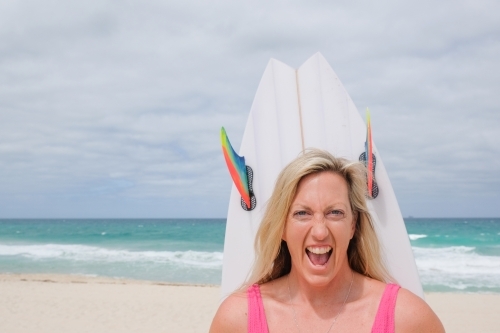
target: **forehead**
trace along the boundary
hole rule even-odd
[[[307,199],[305,198],[313,199],[316,197],[326,197],[338,199],[344,199],[348,201],[348,185],[345,179],[340,175],[333,172],[326,171],[322,172],[311,174],[304,177],[300,180],[294,200],[299,199]]]

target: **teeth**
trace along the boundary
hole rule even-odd
[[[307,247],[307,250],[315,254],[323,254],[329,252],[332,248],[330,246],[327,246],[323,247]]]

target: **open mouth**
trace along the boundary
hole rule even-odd
[[[321,266],[325,265],[328,261],[332,253],[332,248],[329,246],[323,246],[321,247],[307,247],[306,249],[306,253],[310,260],[313,265],[317,266]]]

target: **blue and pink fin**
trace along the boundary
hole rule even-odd
[[[369,110],[367,107],[366,116],[367,129],[366,136],[365,147],[365,151],[360,155],[359,160],[366,166],[367,170],[367,196],[372,199],[374,199],[378,196],[379,192],[378,184],[375,180],[376,157],[375,156],[373,150],[372,132],[371,125],[371,119]]]
[[[252,189],[253,171],[250,167],[245,164],[245,159],[243,156],[239,156],[234,150],[230,142],[224,127],[221,127],[221,141],[223,154],[231,177],[241,197],[241,205],[243,209],[249,211],[254,209],[256,205],[256,199]]]

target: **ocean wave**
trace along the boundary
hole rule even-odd
[[[500,288],[500,256],[491,256],[478,254],[475,247],[459,246],[451,246],[453,247],[431,248],[413,247],[416,262],[423,285],[432,285],[436,286],[440,285],[459,290],[465,290],[469,288]]]
[[[34,260],[60,260],[113,263],[130,262],[174,264],[204,268],[213,268],[220,269],[222,266],[222,252],[182,251],[135,251],[111,249],[92,246],[72,244],[16,245],[6,245],[0,244],[0,256],[19,256]]]
[[[427,235],[423,234],[409,234],[410,241],[411,240],[417,240],[419,239],[428,237]]]

